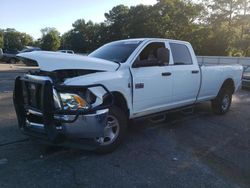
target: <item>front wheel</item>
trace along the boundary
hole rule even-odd
[[[224,114],[229,111],[229,109],[231,105],[232,97],[232,93],[229,89],[223,88],[222,88],[218,95],[212,102],[212,108],[215,114],[219,114],[220,115]]]
[[[101,137],[95,138],[95,142],[99,145],[97,149],[96,150],[97,153],[103,154],[111,152],[115,150],[122,142],[124,138],[126,133],[127,123],[127,118],[125,114],[120,108],[116,106],[113,106],[109,109],[109,113],[107,119],[107,123],[104,129],[104,137]]]

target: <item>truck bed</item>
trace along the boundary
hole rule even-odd
[[[222,84],[226,79],[231,78],[235,83],[235,91],[239,88],[241,84],[241,80],[240,80],[242,72],[242,66],[236,64],[232,65],[222,64],[224,65],[205,64],[201,66],[200,67],[202,80],[201,78],[201,86],[200,91],[198,97],[198,101],[206,100],[214,98],[218,93],[218,88],[221,88]]]

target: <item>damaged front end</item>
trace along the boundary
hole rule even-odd
[[[83,146],[81,141],[90,143],[94,145],[97,145],[94,138],[101,137],[104,135],[104,128],[106,125],[108,112],[113,102],[113,96],[105,86],[100,84],[96,84],[83,86],[70,86],[59,83],[55,83],[51,77],[46,76],[26,74],[25,76],[16,78],[13,99],[18,120],[18,124],[23,133],[25,134],[56,145],[74,145],[81,148]],[[109,98],[108,103],[105,104],[103,98],[94,94],[91,89],[101,88],[105,94],[105,98]]]

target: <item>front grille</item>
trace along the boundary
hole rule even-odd
[[[38,77],[30,75],[26,75],[23,77],[17,77],[15,81],[15,86],[13,94],[13,98],[15,109],[17,115],[19,128],[21,128],[25,134],[41,137],[45,136],[43,138],[53,141],[57,139],[59,135],[57,131],[57,124],[54,120],[54,107],[53,90],[53,86],[50,80],[42,77]],[[40,133],[45,134],[41,135]]]
[[[243,75],[243,80],[249,80],[250,82],[250,76],[248,75]]]
[[[250,87],[250,80],[243,80],[242,82],[242,86],[245,87]]]
[[[30,82],[23,82],[23,92],[24,104],[36,109],[41,110],[42,108],[42,92],[41,87],[43,87],[39,84],[34,83]]]

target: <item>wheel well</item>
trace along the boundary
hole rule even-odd
[[[234,93],[235,89],[234,81],[230,78],[226,80],[225,80],[221,88],[222,89],[228,89],[232,92],[230,93]]]
[[[114,98],[114,105],[115,105],[123,110],[127,117],[128,119],[129,117],[129,111],[126,99],[125,98],[120,92],[111,92]],[[109,100],[111,99],[108,98],[104,99],[104,103],[108,100]]]

